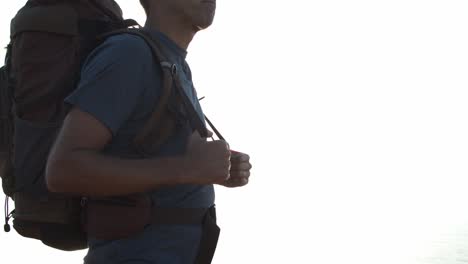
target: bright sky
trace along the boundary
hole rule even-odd
[[[254,166],[250,186],[240,189],[217,188],[217,203],[222,234],[214,262],[218,264],[250,263],[393,264],[461,264],[460,254],[468,257],[468,238],[459,234],[468,234],[467,188],[468,184],[468,2],[464,0],[394,0],[390,1],[358,0],[302,1],[252,0],[220,1],[214,26],[197,35],[189,49],[188,59],[199,95],[207,97],[203,102],[204,109],[234,148],[250,154]],[[51,263],[80,263],[85,251],[69,253],[52,250],[35,241],[23,238],[13,233],[0,233],[1,262],[31,263],[34,259]],[[5,46],[8,41],[9,20],[24,1],[10,1],[2,4],[0,19],[0,45]],[[143,13],[136,0],[119,0],[126,15],[144,23]]]

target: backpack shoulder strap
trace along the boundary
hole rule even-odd
[[[160,64],[162,71],[162,92],[160,97],[152,112],[150,117],[141,130],[137,134],[133,141],[133,144],[139,151],[144,153],[144,145],[150,141],[152,146],[157,146],[163,143],[170,135],[175,127],[175,121],[169,115],[167,108],[172,91],[173,85],[173,76],[172,72],[176,69],[174,65],[167,60],[165,55],[161,51],[160,47],[147,35],[142,30],[134,29],[125,29],[123,30],[118,30],[102,35],[101,38],[106,38],[114,35],[123,34],[130,34],[135,35],[143,39],[149,47],[155,60]],[[154,127],[159,127],[156,134]]]
[[[170,135],[175,127],[175,122],[169,115],[167,109],[173,86],[173,73],[176,69],[175,65],[168,61],[156,43],[148,36],[140,30],[130,30],[129,33],[141,37],[147,44],[150,48],[154,58],[160,64],[162,71],[162,91],[161,96],[158,102],[155,106],[149,119],[134,139],[134,146],[141,150],[144,144],[151,141],[153,146],[157,146],[163,143]],[[155,133],[155,128],[158,127],[158,133]],[[155,138],[155,134],[158,136]]]
[[[140,151],[144,152],[145,145],[148,145],[149,141],[152,147],[158,146],[164,142],[171,134],[175,127],[176,122],[169,112],[168,107],[169,101],[172,93],[172,89],[175,88],[178,99],[184,105],[189,117],[191,125],[199,132],[202,137],[207,137],[208,135],[203,119],[201,119],[183,89],[177,74],[177,66],[169,61],[163,53],[157,42],[143,31],[136,29],[127,29],[125,30],[119,30],[103,35],[104,38],[112,35],[123,34],[123,33],[135,35],[141,37],[147,44],[150,48],[154,58],[160,64],[162,71],[162,94],[158,102],[155,106],[149,119],[134,139],[134,146]]]
[[[151,146],[157,146],[167,139],[174,128],[175,123],[172,117],[168,116],[167,106],[171,92],[173,87],[175,87],[177,96],[187,111],[190,123],[194,129],[198,131],[201,136],[206,138],[208,135],[206,127],[203,121],[199,116],[190,100],[182,87],[178,74],[178,70],[176,65],[168,61],[160,49],[156,41],[141,30],[131,30],[131,32],[143,38],[150,47],[155,58],[159,61],[162,68],[163,76],[163,93],[161,98],[155,109],[154,109],[151,117],[144,127],[134,140],[135,146],[141,146],[147,142],[152,142]],[[158,129],[155,131],[156,126]]]

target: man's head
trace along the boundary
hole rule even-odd
[[[198,30],[204,29],[208,27],[212,24],[214,18],[216,7],[216,0],[139,0],[149,17],[153,12],[169,16],[178,18],[182,23],[187,24]]]

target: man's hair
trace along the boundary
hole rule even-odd
[[[147,15],[149,14],[149,1],[151,0],[140,0],[140,2],[144,9]]]

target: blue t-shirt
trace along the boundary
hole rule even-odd
[[[161,67],[154,59],[150,49],[144,40],[134,35],[123,34],[109,38],[89,55],[83,67],[79,86],[65,101],[92,115],[110,130],[113,136],[112,141],[103,151],[108,155],[124,158],[135,159],[141,156],[130,144],[149,118],[161,93]],[[197,251],[202,227],[190,225],[182,226],[149,226],[143,232],[128,239],[109,241],[102,241],[90,238],[88,254],[85,259],[86,264],[151,263],[179,264],[192,263]],[[208,208],[214,204],[214,189],[212,185],[181,185],[156,190],[150,193],[154,204],[161,207]],[[161,32],[149,31],[153,38],[158,39],[168,60],[177,65],[183,88],[191,100],[200,117],[204,116],[193,85],[190,70],[185,60],[187,53]],[[183,155],[192,129],[187,124],[176,130],[169,140],[158,149],[156,156]]]

